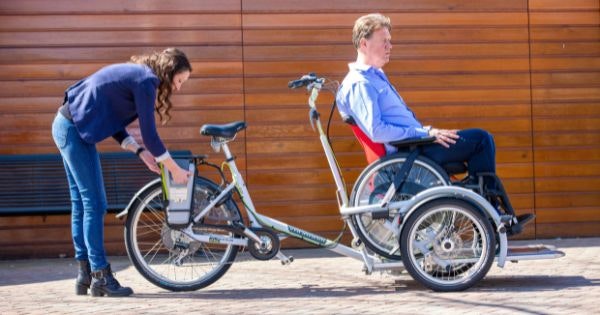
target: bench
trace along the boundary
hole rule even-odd
[[[0,155],[0,215],[55,214],[70,213],[71,207],[69,190],[63,163],[60,154],[38,154],[34,155]],[[109,212],[115,212],[120,211],[127,206],[134,193],[151,180],[156,178],[157,174],[149,171],[143,162],[135,155],[129,152],[100,153]],[[191,155],[189,151],[170,152],[174,155]]]

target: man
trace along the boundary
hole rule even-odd
[[[356,20],[353,30],[353,43],[357,51],[357,60],[349,65],[349,70],[338,91],[336,99],[340,113],[344,117],[351,116],[358,126],[373,142],[385,144],[386,153],[391,154],[398,150],[388,142],[428,136],[435,136],[435,143],[422,146],[422,154],[441,165],[453,162],[466,162],[469,174],[474,175],[481,172],[495,173],[495,144],[492,135],[481,129],[450,130],[434,128],[422,125],[389,81],[382,69],[389,61],[392,48],[391,37],[391,23],[389,18],[380,14],[368,14]],[[490,178],[486,178],[486,184],[494,190],[496,182]]]

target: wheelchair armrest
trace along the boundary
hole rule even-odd
[[[429,137],[415,138],[402,140],[398,141],[390,142],[390,145],[392,145],[398,148],[403,148],[413,146],[418,146],[433,143],[436,139],[436,138],[432,136],[427,136]]]

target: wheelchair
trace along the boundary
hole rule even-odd
[[[390,143],[398,148],[398,153],[386,156],[384,144],[372,142],[349,115],[342,120],[350,126],[355,136],[363,148],[369,166],[360,174],[352,190],[349,202],[352,207],[363,206],[376,203],[383,199],[391,184],[398,188],[391,201],[408,200],[419,193],[433,187],[440,186],[457,186],[472,190],[484,198],[497,209],[499,214],[507,224],[507,236],[514,235],[521,233],[525,225],[536,217],[532,214],[516,215],[500,179],[493,173],[467,174],[467,167],[465,163],[450,163],[443,165],[439,165],[428,158],[420,154],[421,147],[434,142],[436,137],[429,137],[406,140]],[[359,214],[352,216],[352,222],[361,239],[370,250],[383,257],[397,260],[401,259],[398,230],[390,227],[402,225],[404,219],[401,213],[390,212],[375,214]],[[494,181],[496,189],[492,189],[485,184],[487,177]]]

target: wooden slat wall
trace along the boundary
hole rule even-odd
[[[203,123],[221,123],[244,119],[243,106],[242,44],[240,0],[197,1],[193,0],[161,1],[120,1],[17,0],[0,2],[0,122],[0,154],[58,153],[51,138],[50,126],[66,87],[107,64],[127,61],[131,55],[161,50],[167,47],[177,47],[183,50],[191,60],[194,70],[190,79],[172,99],[175,106],[170,124],[158,130],[170,150],[189,149],[196,153],[209,153],[208,139],[200,137],[198,130]],[[72,253],[69,216],[20,216],[16,217],[0,217],[0,257],[19,255],[50,255],[63,252]],[[123,250],[122,223],[107,215],[106,245],[114,253]],[[245,171],[244,134],[231,148],[240,155],[239,166]],[[121,151],[110,138],[99,145],[102,151]]]
[[[600,229],[600,2],[596,0],[576,0],[567,2],[556,0],[529,0],[531,31],[531,58],[532,102],[535,174],[535,201],[537,216],[537,236],[598,236]]]
[[[599,235],[600,209],[599,91],[600,79],[598,0],[480,0],[316,1],[267,0],[81,1],[9,0],[0,2],[0,154],[56,153],[49,128],[65,87],[108,63],[127,61],[130,55],[176,46],[185,51],[193,62],[194,74],[174,100],[173,122],[159,131],[170,148],[212,154],[214,162],[221,156],[209,151],[207,141],[197,134],[202,123],[247,120],[249,128],[231,145],[260,212],[332,238],[341,227],[334,195],[335,188],[315,132],[309,127],[305,92],[287,90],[286,82],[310,71],[341,81],[355,55],[351,42],[351,27],[358,16],[377,11],[393,18],[393,58],[384,70],[423,123],[449,128],[479,127],[491,131],[496,137],[498,170],[518,212],[537,212],[537,225],[530,225],[521,238]],[[0,257],[35,253],[42,256],[71,251],[68,216],[0,217]],[[331,130],[334,147],[350,188],[366,163],[359,145],[335,113]],[[107,247],[113,252],[122,252],[122,223],[107,217]],[[324,122],[327,118],[332,97],[323,93],[319,103]],[[99,145],[104,152],[121,150],[109,140]],[[33,240],[42,236],[45,240],[40,247]],[[301,246],[301,242],[285,242],[286,246]]]

